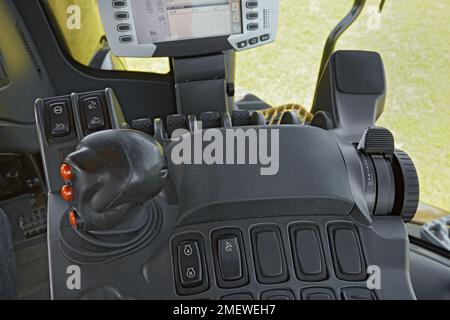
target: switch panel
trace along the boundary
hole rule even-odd
[[[248,276],[244,247],[240,231],[235,229],[222,229],[214,232],[212,237],[214,260],[217,278],[218,286],[224,288],[235,288],[248,284]]]
[[[176,284],[178,293],[182,295],[195,294],[202,292],[208,289],[208,277],[206,267],[203,240],[201,236],[196,234],[184,235],[176,238],[173,243],[174,269]]]
[[[255,227],[251,232],[253,251],[257,279],[260,283],[269,284],[281,283],[288,280],[288,275],[285,256],[280,231],[276,226]]]

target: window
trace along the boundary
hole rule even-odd
[[[395,134],[397,147],[404,150],[413,158],[419,174],[421,191],[421,202],[428,204],[420,207],[415,222],[420,224],[449,214],[450,208],[450,128],[448,122],[450,118],[450,86],[448,78],[450,71],[450,24],[450,2],[440,1],[402,0],[386,1],[382,14],[378,14],[380,0],[369,0],[360,18],[341,39],[337,49],[371,50],[380,52],[384,60],[387,77],[388,95],[384,113],[377,125],[388,127]],[[310,109],[312,102],[324,43],[330,31],[350,9],[353,1],[315,0],[282,0],[280,4],[280,25],[276,44],[238,54],[236,85],[246,92],[251,92],[274,106],[289,103],[299,103]]]

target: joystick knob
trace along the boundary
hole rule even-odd
[[[161,146],[150,136],[140,132],[131,130],[108,130],[89,135],[81,141],[76,151],[67,156],[65,163],[70,170],[71,205],[73,209],[70,213],[70,219],[72,226],[85,231],[106,231],[124,222],[131,213],[139,206],[153,198],[161,192],[167,174],[166,163]]]

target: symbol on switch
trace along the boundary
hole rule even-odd
[[[225,251],[228,252],[228,253],[233,251],[233,246],[230,242],[226,241],[225,247]]]
[[[189,279],[191,279],[195,277],[196,275],[195,268],[191,267],[192,268],[188,268],[186,275]]]
[[[191,256],[193,252],[192,246],[190,245],[185,245],[184,250],[184,254],[187,256]]]
[[[97,125],[101,123],[101,122],[100,118],[96,117],[94,117],[92,118],[90,123],[93,125]]]
[[[93,110],[97,109],[97,103],[94,101],[89,101],[88,104],[88,106],[87,106],[89,110]]]
[[[57,130],[65,130],[66,128],[66,126],[65,125],[61,123],[56,123],[58,124],[55,124]]]
[[[63,112],[63,108],[61,106],[58,106],[54,107],[53,111],[55,115],[61,115]]]

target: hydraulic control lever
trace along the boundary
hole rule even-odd
[[[167,173],[167,169],[162,147],[150,136],[140,132],[131,130],[109,130],[91,134],[82,140],[76,151],[67,156],[61,170],[61,174],[66,181],[66,185],[62,189],[62,197],[71,203],[70,222],[74,228],[84,231],[107,231],[122,224],[137,208],[160,193],[163,187]]]
[[[413,162],[406,153],[395,148],[394,138],[391,132],[384,128],[376,126],[376,122],[383,112],[386,98],[386,80],[383,62],[379,53],[362,51],[338,51],[332,55],[324,69],[317,87],[312,113],[314,114],[311,125],[326,130],[332,134],[341,148],[342,153],[347,165],[353,193],[357,205],[362,212],[374,215],[392,215],[401,216],[404,222],[412,221],[418,206],[420,190],[418,176]]]

